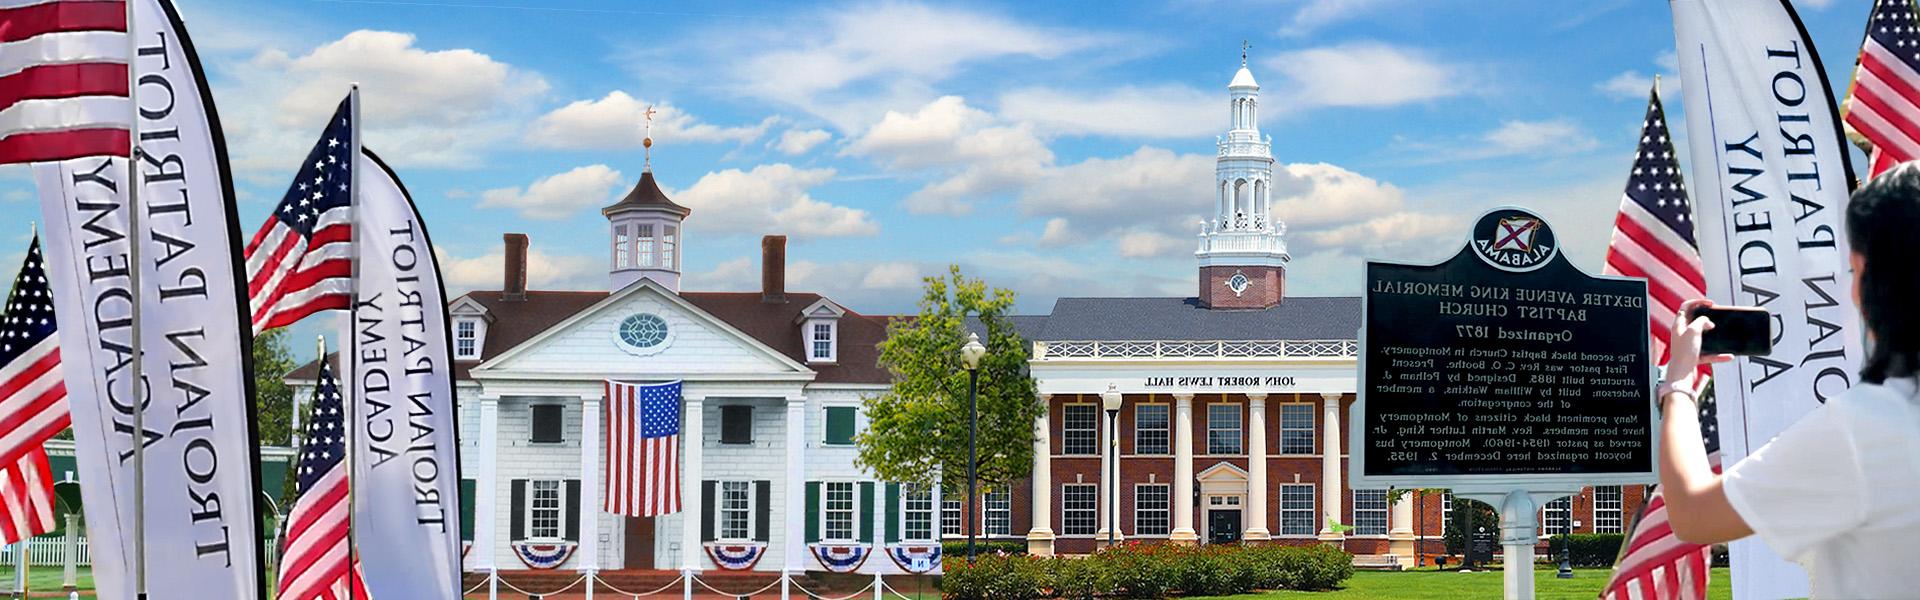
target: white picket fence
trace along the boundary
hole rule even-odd
[[[29,539],[27,556],[30,566],[63,566],[67,547],[64,537],[56,536],[42,536]],[[77,564],[85,566],[92,563],[87,539],[83,536],[77,540]],[[15,553],[17,545],[0,546],[0,565],[10,566],[15,564]]]

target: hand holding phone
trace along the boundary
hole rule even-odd
[[[1701,337],[1701,355],[1725,354],[1747,356],[1764,356],[1771,353],[1772,345],[1771,315],[1766,309],[1754,307],[1709,306],[1694,309],[1689,316],[1689,320],[1695,317],[1707,317],[1714,326]]]

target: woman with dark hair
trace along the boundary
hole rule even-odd
[[[1700,355],[1702,334],[1714,327],[1707,317],[1689,318],[1694,309],[1713,305],[1699,299],[1684,304],[1676,320],[1667,375],[1657,393],[1665,418],[1661,433],[1660,482],[1673,532],[1683,540],[1700,544],[1725,542],[1756,534],[1779,555],[1803,565],[1810,576],[1813,598],[1920,598],[1920,578],[1914,563],[1920,556],[1920,397],[1916,396],[1915,369],[1920,366],[1920,254],[1913,246],[1920,233],[1920,163],[1907,163],[1876,178],[1853,194],[1845,219],[1852,250],[1853,292],[1866,331],[1868,350],[1857,386],[1823,404],[1720,475],[1712,472],[1703,449],[1695,396],[1697,365],[1730,360],[1728,355]]]

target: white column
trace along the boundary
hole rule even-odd
[[[63,591],[67,592],[70,597],[77,597],[77,561],[80,520],[80,514],[70,511],[65,517],[65,523],[63,543],[65,550],[63,560]]]
[[[1268,461],[1265,393],[1248,394],[1249,404],[1248,430],[1250,434],[1248,507],[1247,528],[1243,537],[1247,540],[1269,540],[1271,536],[1268,525]]]
[[[1192,544],[1199,540],[1194,527],[1194,514],[1193,495],[1194,491],[1192,394],[1188,393],[1173,394],[1176,400],[1175,422],[1173,426],[1174,466],[1173,497],[1173,527],[1169,538],[1173,543]]]
[[[702,503],[704,427],[704,397],[690,394],[684,397],[684,414],[682,424],[683,443],[681,473],[681,493],[683,510],[680,515],[681,537],[681,553],[680,564],[682,572],[690,579],[700,568],[703,552],[700,536],[700,524],[705,508]]]
[[[805,537],[805,488],[806,482],[805,453],[807,442],[807,427],[808,403],[806,397],[797,395],[786,398],[786,480],[784,529],[785,535],[784,568],[785,574],[789,579],[804,573],[808,552]]]
[[[1342,490],[1341,452],[1344,447],[1341,441],[1339,425],[1339,412],[1342,393],[1322,393],[1323,418],[1321,483],[1322,525],[1318,538],[1323,541],[1338,542],[1344,540],[1344,534],[1331,528],[1330,523],[1341,522]]]
[[[1099,547],[1108,543],[1110,536],[1117,541],[1120,537],[1112,526],[1117,509],[1112,500],[1116,483],[1113,476],[1117,459],[1117,449],[1114,444],[1114,432],[1105,408],[1101,406],[1098,410],[1099,428],[1102,433],[1099,439],[1101,457],[1099,481],[1099,495],[1097,517],[1099,521],[1095,534],[1096,538],[1095,546]]]
[[[1055,535],[1051,527],[1051,479],[1050,464],[1051,460],[1049,416],[1050,412],[1050,395],[1040,393],[1038,400],[1044,410],[1034,424],[1034,434],[1031,496],[1032,504],[1031,516],[1032,524],[1027,536],[1029,554],[1037,556],[1051,556],[1053,552],[1053,542]]]
[[[591,581],[592,574],[598,569],[601,502],[600,438],[602,427],[601,394],[582,395],[582,423],[580,465],[580,496],[577,500],[579,518],[583,521],[578,550],[578,569],[589,577],[587,595],[592,598]]]
[[[499,413],[499,396],[483,394],[480,398],[478,478],[475,488],[474,548],[471,552],[473,570],[487,572],[491,580],[496,569],[495,556],[500,548],[500,538],[497,526],[498,516],[496,499],[498,495],[497,460]]]
[[[1414,492],[1409,490],[1391,505],[1389,530],[1390,552],[1400,557],[1403,568],[1409,568],[1414,564],[1415,554],[1415,533],[1413,529]]]

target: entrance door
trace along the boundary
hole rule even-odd
[[[630,517],[626,519],[625,546],[625,569],[655,569],[654,542],[655,518],[647,517]]]
[[[1240,510],[1208,510],[1208,539],[1209,543],[1223,544],[1239,542],[1241,535],[1241,520],[1242,514]]]

